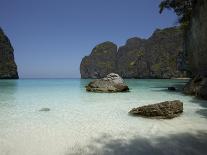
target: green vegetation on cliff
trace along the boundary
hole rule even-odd
[[[124,78],[163,78],[182,77],[186,76],[185,71],[181,70],[184,62],[183,45],[183,35],[182,30],[178,27],[173,27],[160,30],[161,29],[157,29],[150,38],[146,39],[142,39],[137,37],[131,38],[127,40],[125,45],[118,48],[114,43],[108,41],[98,45],[94,48],[89,56],[83,58],[80,66],[81,78],[98,78],[103,77],[112,72],[117,73]]]
[[[192,12],[193,6],[196,2],[198,0],[164,0],[160,3],[159,7],[160,9],[160,13],[162,13],[164,9],[170,9],[174,10],[174,11],[178,17],[178,20],[185,29],[189,24],[192,17]]]

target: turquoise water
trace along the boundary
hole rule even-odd
[[[81,154],[124,154],[123,151],[117,153],[113,152],[116,148],[126,150],[125,146],[132,149],[131,155],[137,151],[144,154],[150,148],[156,150],[161,140],[172,135],[179,135],[190,134],[190,136],[204,134],[199,137],[203,137],[207,131],[207,114],[206,110],[207,104],[205,101],[199,100],[189,96],[186,96],[179,92],[167,92],[166,87],[174,85],[180,89],[186,82],[185,80],[125,80],[130,88],[130,92],[126,93],[114,93],[110,94],[98,93],[86,93],[84,86],[91,80],[69,79],[39,79],[31,80],[24,79],[20,80],[4,80],[0,81],[0,155],[58,155]],[[148,119],[139,117],[133,117],[127,114],[131,108],[143,105],[175,99],[178,99],[184,102],[184,113],[179,117],[169,120]],[[131,144],[135,138],[143,143],[133,148]],[[40,108],[50,108],[49,112],[40,112]],[[206,145],[202,140],[197,139],[200,145]],[[146,142],[150,142],[150,147],[148,146]],[[178,148],[173,142],[173,147]]]

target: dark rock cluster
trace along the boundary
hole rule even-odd
[[[185,86],[184,89],[184,93],[188,95],[192,95],[203,98],[203,99],[207,99],[207,77],[199,75],[196,76],[189,81]]]
[[[176,88],[172,86],[167,88],[169,89],[167,90],[172,91],[176,91]]]
[[[0,79],[17,79],[19,78],[17,70],[17,66],[14,60],[13,48],[8,38],[4,33],[2,29],[0,27]]]
[[[169,119],[173,118],[177,116],[183,112],[183,103],[180,101],[178,100],[174,100],[176,101],[167,101],[155,104],[148,105],[136,108],[133,108],[129,113],[133,115],[146,117],[153,118],[158,118]]]
[[[135,37],[127,40],[126,44],[118,48],[114,43],[110,42],[105,42],[98,45],[93,49],[90,55],[83,58],[80,67],[81,78],[101,78],[112,72],[119,74],[122,78],[160,78],[185,77],[186,75],[185,70],[184,72],[185,60],[184,62],[185,56],[183,50],[183,33],[179,27],[171,27],[173,28],[158,29],[153,33],[151,37],[147,39],[143,39]]]

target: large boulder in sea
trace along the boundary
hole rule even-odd
[[[96,46],[92,51],[90,55],[83,58],[80,67],[81,78],[101,78],[105,77],[108,73],[114,72],[118,73],[121,77],[126,78],[171,78],[186,77],[187,75],[185,69],[186,69],[185,56],[183,45],[183,33],[180,27],[170,27],[172,28],[158,29],[153,32],[152,36],[147,39],[143,39],[138,37],[134,37],[127,40],[125,44],[117,49],[116,45],[110,42],[105,42]]]
[[[117,74],[113,73],[108,74],[105,78],[98,79],[91,82],[86,86],[86,91],[93,92],[105,92],[109,93],[114,92],[125,92],[129,90],[128,86],[124,83],[123,79]]]
[[[98,45],[94,48],[89,56],[85,56],[82,60],[80,67],[81,78],[99,78],[104,77],[108,74],[116,71],[116,59],[117,49],[117,45],[111,42],[107,41]]]
[[[129,113],[133,115],[147,117],[152,118],[156,118],[169,119],[173,118],[177,116],[183,112],[183,104],[182,102],[178,100],[173,100],[175,101],[167,101],[155,104],[148,105],[139,107],[137,108],[133,108]]]
[[[13,52],[14,50],[11,44],[9,39],[8,38],[4,33],[2,29],[0,27],[0,79],[17,79],[19,78],[17,70],[17,66],[14,59],[14,54]]]

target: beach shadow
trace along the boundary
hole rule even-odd
[[[195,112],[198,114],[202,116],[202,117],[207,119],[207,108],[205,109],[201,109]]]
[[[201,131],[200,131],[195,134],[190,133],[172,134],[168,136],[164,137],[161,137],[153,139],[144,138],[137,136],[130,140],[118,139],[113,139],[112,136],[103,136],[98,139],[96,139],[91,143],[93,144],[86,146],[88,147],[83,150],[79,149],[79,152],[73,153],[71,154],[80,154],[84,152],[84,154],[91,155],[146,155],[203,155],[207,153],[207,132]],[[69,153],[65,155],[70,155],[70,153]]]
[[[207,100],[203,100],[196,97],[194,97],[190,102],[198,104],[203,107],[206,108],[207,108]]]
[[[204,108],[202,109],[200,109],[196,111],[196,113],[202,116],[202,117],[207,119],[207,100],[203,100],[196,97],[194,97],[190,102],[197,104],[198,104],[202,107]]]

